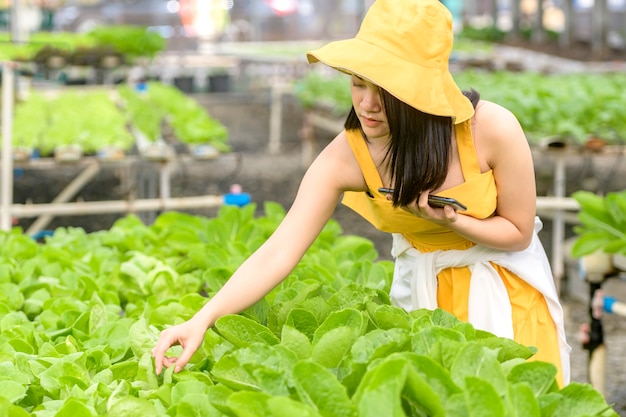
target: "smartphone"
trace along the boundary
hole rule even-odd
[[[429,205],[432,207],[442,208],[447,205],[451,205],[455,210],[466,211],[467,207],[454,198],[438,196],[436,195],[429,195],[428,200]]]
[[[456,210],[463,211],[467,210],[467,207],[454,198],[445,197],[434,195],[429,195],[428,200],[430,207],[442,208],[447,205],[451,205]],[[394,189],[382,187],[378,189],[379,192],[389,194],[393,194]]]

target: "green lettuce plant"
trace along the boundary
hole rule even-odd
[[[128,111],[129,123],[134,125],[151,139],[156,140],[160,135],[163,124],[169,125],[172,129],[174,136],[183,144],[210,144],[222,152],[231,151],[228,142],[228,129],[218,120],[213,117],[194,99],[186,95],[175,87],[158,82],[148,82],[145,91],[137,92],[127,85],[117,87]]]
[[[166,48],[166,40],[158,33],[141,26],[125,25],[113,25],[111,26],[100,26],[87,33],[86,36],[93,40],[94,44],[100,46],[107,46],[120,53],[131,63],[140,57],[145,57],[152,59]]]
[[[334,116],[346,116],[352,105],[350,90],[349,77],[344,74],[334,74],[330,76],[312,71],[302,78],[296,81],[294,85],[294,94],[304,108],[308,109],[317,107],[330,110]]]
[[[538,145],[544,137],[557,136],[576,144],[584,144],[591,135],[601,137],[609,143],[621,143],[626,135],[626,122],[622,116],[622,92],[626,86],[626,76],[617,73],[597,74],[576,73],[566,74],[543,74],[532,72],[524,72],[516,73],[501,71],[489,73],[472,70],[466,70],[454,74],[454,78],[462,89],[474,88],[481,93],[481,97],[505,106],[515,114],[525,131],[530,142]]]
[[[603,197],[588,191],[580,190],[571,195],[577,201],[580,207],[578,214],[580,225],[575,225],[574,230],[578,237],[572,247],[572,256],[578,258],[599,251],[611,254],[617,254],[626,255],[626,190],[618,192],[609,192]]]
[[[330,221],[294,271],[263,299],[240,314],[222,316],[206,334],[201,346],[183,371],[174,375],[172,367],[157,376],[150,353],[161,329],[189,318],[215,293],[241,263],[271,235],[286,213],[276,203],[266,203],[264,216],[257,217],[255,204],[241,208],[224,205],[214,219],[173,212],[163,213],[149,226],[133,215],[120,219],[108,230],[90,233],[78,228],[60,228],[39,244],[17,228],[0,235],[0,410],[14,416],[264,416],[455,416],[478,415],[503,416],[618,416],[589,384],[573,383],[561,389],[555,383],[556,367],[544,362],[528,361],[536,350],[476,329],[442,310],[420,310],[409,313],[390,304],[388,296],[393,263],[379,260],[371,240],[343,234],[337,222]]]
[[[0,57],[9,60],[31,61],[42,57],[46,54],[53,54],[62,55],[71,60],[74,54],[98,54],[103,51],[118,53],[123,55],[126,61],[131,63],[140,57],[146,57],[152,59],[159,53],[163,51],[166,45],[166,40],[158,33],[142,26],[124,25],[112,25],[98,27],[87,33],[61,32],[36,32],[31,34],[28,43],[23,45],[16,45],[12,43],[10,33],[0,34]]]
[[[14,110],[12,137],[12,146],[17,147],[28,148],[33,149],[39,147],[41,139],[45,133],[48,125],[47,117],[48,111],[47,101],[42,93],[32,93],[27,101],[18,102]]]
[[[111,98],[109,93],[103,90],[85,92],[65,91],[53,97],[45,97],[40,94],[33,93],[27,100],[18,103],[16,107],[13,134],[13,146],[28,146],[39,149],[43,156],[51,155],[56,147],[64,145],[79,145],[85,153],[94,153],[105,147],[115,147],[125,151],[132,147],[133,139],[126,126],[126,121],[124,115]]]

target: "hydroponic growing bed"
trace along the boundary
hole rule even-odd
[[[26,160],[35,152],[37,156],[57,156],[60,148],[74,147],[80,152],[69,161],[74,161],[84,154],[101,156],[105,159],[118,159],[137,149],[140,154],[149,158],[153,155],[151,147],[165,147],[164,137],[168,131],[176,141],[186,145],[211,145],[217,154],[229,151],[227,129],[221,122],[213,117],[199,103],[173,86],[153,81],[135,85],[123,84],[113,87],[79,88],[58,88],[47,91],[34,90],[29,92],[26,99],[18,101],[15,106],[12,130],[12,146],[20,154],[13,159]],[[110,152],[117,149],[117,153]]]

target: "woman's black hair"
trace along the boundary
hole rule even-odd
[[[383,162],[389,164],[394,189],[393,200],[393,206],[407,205],[416,199],[422,191],[435,189],[441,186],[445,180],[449,169],[452,132],[453,123],[450,117],[433,115],[422,112],[399,100],[381,88],[381,98],[389,125],[391,141]],[[367,141],[354,108],[352,108],[344,125],[346,130],[359,129]],[[475,108],[480,98],[479,92],[472,89],[463,92]]]

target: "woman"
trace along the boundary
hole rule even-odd
[[[307,54],[309,62],[322,62],[351,76],[352,109],[342,131],[320,154],[306,172],[292,207],[276,231],[233,275],[225,285],[191,320],[164,331],[153,351],[157,373],[165,366],[184,367],[200,344],[206,330],[222,315],[239,312],[250,306],[279,284],[293,269],[330,218],[342,193],[344,202],[379,229],[394,234],[392,253],[396,261],[391,297],[395,304],[406,309],[441,307],[479,328],[539,349],[534,357],[557,365],[560,386],[569,382],[568,347],[565,341],[562,313],[547,259],[537,237],[535,219],[535,180],[531,153],[521,126],[510,112],[496,104],[480,100],[477,92],[461,93],[447,68],[453,37],[450,12],[437,0],[378,0],[370,7],[356,38],[331,43]],[[432,208],[427,201],[432,194],[455,198],[468,207],[464,212],[449,206]],[[179,358],[164,357],[167,349],[177,343],[184,348]],[[393,188],[393,193],[378,189]]]

